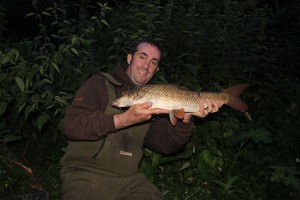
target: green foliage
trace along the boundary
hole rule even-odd
[[[215,180],[214,182],[224,191],[225,195],[230,195],[228,194],[239,192],[239,193],[243,191],[240,189],[235,189],[234,186],[236,182],[237,182],[240,177],[241,176],[232,176],[234,177],[230,177],[226,182],[224,182],[220,180]],[[237,187],[236,185],[235,187]]]
[[[273,171],[271,172],[271,176],[270,180],[271,182],[282,183],[286,186],[291,186],[297,190],[299,191],[300,189],[300,183],[298,178],[295,178],[300,174],[299,170],[298,172],[295,167],[285,167],[278,165],[276,166],[270,166],[270,167]]]
[[[300,97],[299,76],[299,46],[298,29],[299,13],[295,9],[299,3],[281,4],[276,0],[273,6],[264,1],[247,0],[242,2],[237,0],[221,1],[196,0],[182,1],[151,1],[131,0],[126,2],[114,0],[115,4],[85,1],[66,5],[64,1],[58,1],[42,7],[39,1],[32,1],[32,11],[26,14],[25,18],[37,23],[38,32],[30,39],[24,38],[17,42],[8,43],[1,40],[0,61],[0,144],[2,149],[4,144],[21,154],[28,147],[28,159],[39,157],[47,161],[47,173],[43,172],[43,160],[34,163],[37,174],[44,182],[52,199],[59,199],[59,160],[66,143],[62,136],[63,116],[77,89],[91,74],[112,69],[118,63],[122,63],[133,42],[141,38],[150,37],[159,42],[163,50],[163,58],[160,70],[156,77],[156,82],[176,83],[194,90],[203,90],[218,91],[238,83],[250,83],[251,87],[242,95],[242,99],[250,106],[248,112],[243,114],[224,106],[220,112],[210,115],[204,119],[194,118],[195,126],[192,138],[186,146],[175,154],[164,156],[145,148],[140,170],[154,182],[168,199],[296,199],[300,197],[299,184],[299,101]],[[0,186],[6,193],[14,193],[13,186],[23,177],[11,164],[1,160],[0,175],[5,184]],[[22,188],[21,184],[17,184],[19,191],[25,192],[30,190]],[[0,15],[0,25],[6,25],[2,20],[5,15]],[[36,141],[35,145],[26,146],[28,141]],[[295,29],[284,26],[291,23]]]
[[[99,29],[108,26],[104,16],[110,9],[107,5],[98,3],[99,16],[92,16],[90,21],[70,19],[66,19],[66,7],[61,7],[57,4],[42,11],[39,11],[35,2],[36,13],[30,13],[25,17],[34,17],[38,20],[40,29],[40,35],[36,36],[33,41],[25,41],[17,46],[0,53],[1,69],[1,93],[0,114],[6,118],[2,123],[2,127],[0,137],[1,142],[8,141],[19,138],[10,135],[20,135],[25,137],[29,134],[34,138],[39,137],[39,134],[54,134],[52,138],[57,138],[60,133],[63,117],[65,110],[73,96],[74,92],[89,75],[96,72],[97,63],[91,63],[89,48],[92,48],[94,41],[90,37],[91,33],[95,32],[95,26]],[[46,24],[42,23],[45,16],[52,23]],[[21,130],[31,129],[28,134]],[[77,27],[79,23],[82,27]],[[5,88],[10,88],[10,90],[5,90]]]

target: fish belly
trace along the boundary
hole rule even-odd
[[[170,110],[182,109],[182,107],[185,111],[186,112],[196,112],[199,110],[199,106],[197,102],[187,101],[189,100],[182,101],[174,99],[172,100],[168,99],[166,100],[162,99],[158,99],[151,102],[152,104],[152,108],[157,108],[166,109],[172,111]]]

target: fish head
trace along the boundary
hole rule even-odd
[[[112,101],[112,106],[119,107],[129,107],[133,105],[133,104],[140,103],[139,100],[141,100],[141,93],[136,91],[134,88],[133,90],[129,90],[122,93],[121,96]]]
[[[112,101],[112,106],[119,107],[119,108],[124,107],[128,107],[132,105],[133,103],[133,98],[132,98],[127,94],[129,93],[123,92],[121,96]]]

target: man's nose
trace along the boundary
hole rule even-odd
[[[150,63],[147,59],[143,64],[143,68],[148,69],[150,65]]]

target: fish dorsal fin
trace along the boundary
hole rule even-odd
[[[172,112],[177,118],[183,119],[184,117],[185,112],[184,108],[180,108],[182,109],[173,109]]]
[[[175,126],[176,125],[177,119],[173,113],[171,111],[169,114],[170,121],[173,126]]]
[[[188,90],[188,88],[180,85],[174,84],[174,86],[180,89],[184,90]]]

